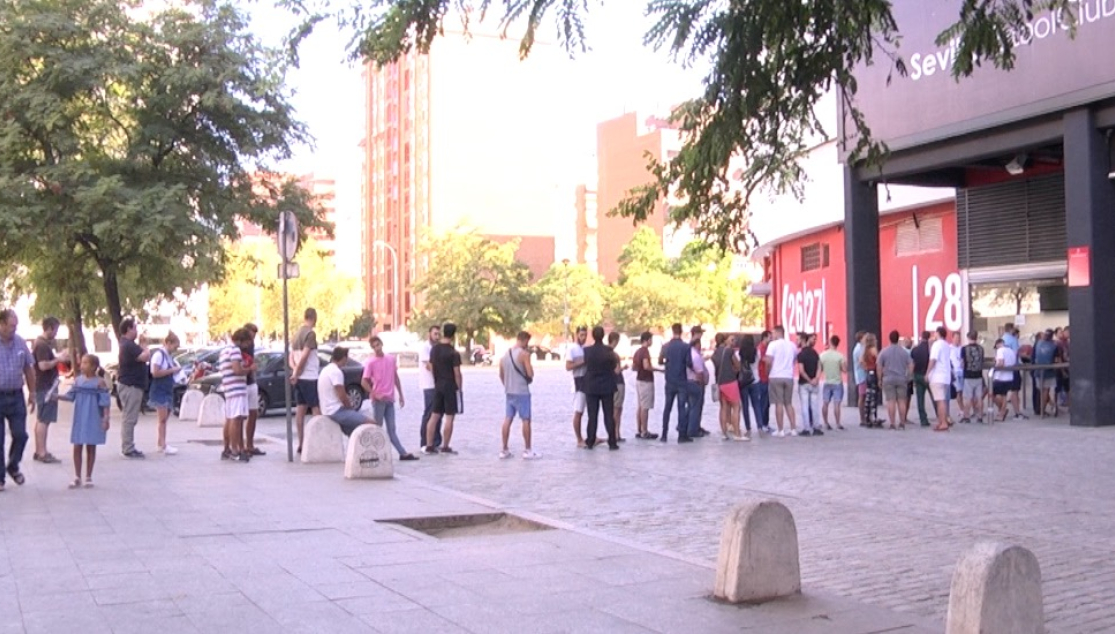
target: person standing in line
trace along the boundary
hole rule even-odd
[[[780,325],[774,328],[771,341],[767,347],[765,358],[770,368],[770,398],[775,407],[775,415],[778,429],[772,434],[776,437],[798,436],[795,414],[792,403],[797,351],[793,343],[785,339],[785,329]],[[784,417],[788,417],[790,428],[788,432],[784,429]]]
[[[658,434],[649,433],[649,416],[655,405],[655,394],[654,371],[649,350],[653,337],[652,332],[644,332],[640,337],[640,346],[633,355],[633,365],[636,375],[636,383],[638,402],[637,419],[638,431],[636,438],[646,440],[653,440],[658,438]]]
[[[362,387],[371,397],[374,423],[385,427],[390,441],[398,453],[401,461],[418,461],[418,457],[406,451],[399,438],[396,427],[395,395],[398,394],[400,410],[405,407],[405,398],[397,369],[396,356],[384,354],[382,339],[377,336],[372,336],[369,342],[374,352],[365,363],[361,381]],[[344,379],[342,370],[342,388]]]
[[[431,416],[435,393],[435,386],[433,374],[429,367],[431,349],[440,341],[441,331],[440,325],[433,325],[428,328],[428,335],[419,352],[419,387],[423,394],[424,406],[420,423],[420,450],[424,450],[427,442],[427,425]],[[434,440],[435,446],[440,446],[442,442],[441,432],[440,428],[435,430]]]
[[[708,383],[708,372],[701,353],[701,336],[704,330],[699,326],[694,326],[691,330],[691,339],[689,345],[690,365],[687,371],[687,425],[684,432],[684,440],[682,436],[682,430],[679,430],[679,443],[690,442],[694,439],[706,436],[707,432],[701,427],[705,397],[705,387]]]
[[[925,428],[930,425],[925,405],[925,397],[929,387],[927,377],[930,360],[930,342],[931,332],[923,331],[920,336],[919,342],[910,352],[914,366],[913,371],[914,396],[916,401],[920,425]]]
[[[908,383],[913,371],[913,362],[908,351],[899,342],[900,334],[896,329],[888,334],[889,344],[879,355],[877,362],[878,373],[882,379],[882,390],[889,421],[889,430],[899,429],[904,430],[908,406]]]
[[[965,410],[965,405],[963,393],[963,362],[961,354],[962,344],[960,331],[955,331],[951,333],[950,342],[950,347],[952,378],[951,388],[955,395],[959,410],[962,414]]]
[[[1007,414],[1007,398],[1012,388],[1014,372],[1006,369],[1017,364],[1017,357],[1015,352],[1000,338],[995,341],[995,364],[992,376],[992,390],[999,421],[1005,421]]]
[[[147,385],[148,375],[148,364],[151,354],[150,350],[136,343],[138,332],[134,319],[125,317],[120,326],[118,374],[117,379],[117,390],[123,412],[123,419],[121,427],[122,456],[137,459],[145,458],[145,454],[137,449],[134,440],[134,431],[138,421]]]
[[[852,353],[853,376],[856,387],[857,395],[857,403],[860,419],[860,426],[866,426],[868,421],[865,405],[867,390],[867,374],[862,363],[864,351],[863,339],[866,333],[863,331],[857,331],[855,335],[855,344]]]
[[[308,410],[313,415],[321,414],[318,391],[318,381],[320,370],[320,360],[318,356],[318,345],[315,329],[317,318],[316,310],[311,307],[304,311],[304,323],[297,332],[291,345],[291,356],[290,361],[292,370],[290,381],[295,388],[296,406],[296,422],[298,438],[298,454],[302,449],[305,417]]]
[[[35,362],[36,388],[34,395],[35,399],[36,423],[34,430],[35,447],[33,457],[35,461],[49,464],[60,463],[58,459],[48,451],[47,440],[50,425],[57,421],[58,411],[57,399],[59,374],[58,363],[69,363],[69,356],[66,351],[56,356],[54,351],[55,339],[60,323],[56,317],[46,317],[42,322],[42,334],[35,341],[32,347],[32,353]]]
[[[740,364],[740,369],[738,382],[741,396],[741,402],[740,407],[745,425],[745,438],[750,438],[751,432],[751,415],[753,410],[755,417],[757,433],[761,433],[763,429],[763,423],[762,404],[763,396],[762,392],[763,386],[758,379],[759,358],[753,334],[745,334],[740,337],[738,356]]]
[[[224,430],[225,448],[221,455],[221,459],[245,462],[250,461],[250,455],[243,449],[243,425],[248,413],[248,402],[246,377],[250,370],[244,359],[243,351],[251,345],[251,333],[242,327],[232,334],[232,343],[221,350],[219,357],[219,367],[224,404],[224,412],[226,421]]]
[[[35,412],[35,397],[36,387],[33,356],[25,341],[17,334],[18,318],[13,309],[0,310],[0,491],[4,490],[5,476],[10,476],[17,485],[25,484],[25,477],[19,469],[28,439],[26,428],[27,414]],[[3,453],[4,443],[4,423],[5,418],[12,438],[6,465]],[[30,396],[25,404],[23,390],[25,382]]]
[[[259,330],[257,325],[248,322],[244,327],[250,334],[252,338],[251,344],[243,353],[244,360],[250,371],[246,378],[247,382],[248,414],[245,424],[243,449],[252,457],[267,455],[255,446],[255,434],[259,413],[260,400],[259,395],[259,387],[256,381],[255,344]]]
[[[615,380],[616,384],[616,391],[614,397],[614,418],[616,429],[616,435],[619,442],[625,442],[626,438],[623,437],[621,432],[623,411],[626,392],[626,386],[623,371],[627,369],[621,358],[617,368]],[[614,331],[608,334],[607,341],[607,346],[615,350],[620,340],[620,332]]]
[[[614,423],[614,397],[616,385],[614,376],[619,363],[618,354],[604,343],[605,337],[603,326],[595,326],[592,331],[594,344],[584,349],[584,366],[586,370],[584,377],[584,390],[588,415],[588,422],[585,440],[585,448],[591,451],[597,442],[598,420],[602,409],[609,450],[618,450],[619,446]]]
[[[740,362],[736,349],[736,338],[723,333],[718,333],[715,340],[717,345],[713,355],[714,374],[716,378],[715,389],[719,390],[720,408],[720,422],[723,440],[743,441],[750,440],[740,432],[740,412],[742,399],[739,386]]]
[[[986,387],[983,374],[985,354],[983,347],[978,342],[979,333],[973,330],[968,333],[968,344],[963,347],[961,352],[963,379],[962,423],[970,423],[973,413],[979,423],[983,423],[983,403],[986,397]]]
[[[82,469],[83,447],[85,458],[85,473],[84,488],[93,488],[93,475],[97,446],[106,444],[106,434],[110,427],[110,415],[111,399],[108,387],[103,378],[98,376],[99,360],[95,355],[87,354],[81,359],[80,372],[68,393],[60,396],[61,400],[73,402],[73,422],[71,432],[71,442],[73,449],[74,479],[68,488],[75,489],[82,486]]]
[[[1015,361],[1015,365],[1019,364],[1022,356],[1020,355],[1021,345],[1019,338],[1019,330],[1012,322],[1004,325],[1004,333],[1002,337],[1005,346],[1010,349],[1014,353]],[[1028,419],[1023,413],[1020,403],[1020,394],[1022,383],[1020,371],[1014,369],[1010,394],[1009,399],[1015,413],[1013,418],[1017,420]]]
[[[167,456],[177,455],[178,450],[167,443],[167,421],[173,408],[175,377],[180,368],[173,356],[178,350],[180,343],[178,336],[169,331],[164,340],[164,348],[152,350],[150,369],[152,379],[147,404],[156,411],[157,421],[157,451]]]
[[[678,407],[678,419],[677,430],[680,436],[687,436],[688,425],[687,412],[688,393],[687,384],[687,372],[693,363],[689,345],[682,338],[683,329],[681,323],[674,323],[671,327],[672,339],[662,347],[659,357],[659,364],[665,364],[665,395],[666,401],[662,421],[662,432],[659,442],[667,442],[669,418],[676,399]]]
[[[1040,417],[1044,419],[1051,404],[1053,408],[1053,417],[1059,416],[1059,409],[1054,392],[1056,387],[1056,370],[1052,369],[1035,370],[1040,392]],[[1053,340],[1053,330],[1046,330],[1034,347],[1034,364],[1039,365],[1052,365],[1058,361],[1058,346]]]
[[[505,416],[502,427],[502,449],[499,456],[503,460],[511,457],[509,446],[511,428],[515,415],[520,418],[524,443],[523,459],[532,460],[542,457],[532,449],[531,411],[532,399],[529,386],[535,378],[529,351],[530,333],[521,330],[517,335],[515,346],[501,359],[499,369],[500,381],[504,387],[505,397]]]
[[[584,377],[586,372],[584,354],[584,345],[587,339],[587,326],[578,326],[575,335],[575,341],[569,345],[566,354],[565,369],[571,373],[573,380],[573,410],[572,423],[578,447],[581,448],[585,447],[584,437],[582,431],[582,419],[586,404],[584,389]]]
[[[802,430],[799,435],[810,437],[825,435],[817,421],[816,410],[816,403],[820,395],[820,358],[815,349],[816,335],[811,333],[802,333],[800,337],[803,345],[797,355],[796,369],[799,399],[802,407]]]
[[[864,406],[866,423],[863,425],[870,428],[882,428],[882,421],[878,417],[878,408],[881,395],[877,365],[879,352],[877,337],[872,333],[866,333],[863,338],[863,353],[859,362],[865,373],[865,387]]]
[[[834,429],[829,423],[829,404],[833,404],[833,415],[836,428],[840,430],[845,430],[841,423],[841,409],[843,405],[844,393],[844,376],[847,370],[845,358],[843,354],[839,352],[840,336],[832,335],[829,340],[829,344],[825,352],[820,355],[819,360],[824,381],[822,396],[822,418],[826,431]]]
[[[951,347],[948,341],[948,330],[943,326],[939,326],[936,331],[936,338],[930,349],[930,358],[927,377],[937,413],[937,424],[933,431],[949,431],[948,421],[949,391],[952,379],[951,366]]]
[[[769,390],[769,377],[770,367],[766,357],[766,351],[772,336],[771,331],[763,331],[760,336],[760,340],[757,355],[757,362],[755,366],[758,370],[759,394],[760,403],[758,415],[760,419],[759,429],[771,435],[770,416],[771,404]]]
[[[455,323],[446,322],[442,327],[442,339],[431,350],[429,365],[435,379],[435,393],[431,416],[427,426],[427,443],[424,453],[429,454],[439,453],[453,455],[458,454],[451,446],[454,420],[460,409],[460,405],[463,398],[463,382],[461,372],[461,355],[452,344],[457,330]],[[444,444],[439,447],[434,444],[434,435],[444,419],[442,430]]]

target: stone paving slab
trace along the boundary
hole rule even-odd
[[[288,464],[278,452],[247,464],[221,462],[212,446],[179,441],[180,455],[131,462],[106,447],[100,452],[94,490],[66,490],[70,465],[24,464],[29,483],[0,494],[0,633],[133,632],[524,632],[803,632],[852,633],[886,631],[929,632],[933,625],[924,620],[806,588],[805,596],[752,608],[722,605],[707,599],[714,573],[708,564],[581,532],[559,521],[555,530],[440,540],[381,520],[389,518],[491,512],[494,507],[476,498],[453,492],[453,482],[415,470],[392,481],[346,481],[339,466]],[[172,439],[211,440],[220,432],[175,424]],[[137,433],[142,446],[152,443],[152,420],[145,416]],[[52,430],[55,449],[69,431],[65,422]],[[525,510],[528,519],[545,519]]]

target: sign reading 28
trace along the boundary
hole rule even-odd
[[[827,315],[826,304],[825,282],[823,279],[819,288],[809,289],[803,281],[800,290],[793,291],[788,283],[784,285],[782,299],[782,323],[788,333],[804,332],[815,333],[824,333],[825,319]]]
[[[965,301],[962,277],[957,273],[950,273],[942,280],[941,276],[931,275],[922,280],[919,279],[918,268],[915,264],[912,268],[913,321],[915,332],[923,330],[932,331],[943,325],[950,331],[962,330]],[[924,313],[920,313],[920,305],[925,307]]]

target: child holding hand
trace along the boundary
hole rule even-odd
[[[95,355],[87,354],[81,359],[80,371],[71,390],[60,399],[74,402],[73,423],[71,437],[75,478],[68,488],[75,489],[81,487],[82,449],[85,448],[86,466],[85,488],[93,488],[92,474],[96,457],[96,446],[105,444],[107,432],[109,428],[110,404],[110,395],[106,382],[98,373],[100,362]]]

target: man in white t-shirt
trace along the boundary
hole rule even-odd
[[[586,326],[579,326],[576,331],[575,340],[567,349],[565,367],[572,374],[574,395],[573,404],[573,417],[572,422],[577,442],[577,446],[582,448],[586,447],[581,428],[582,415],[585,410],[586,399],[583,390],[583,379],[587,370],[585,365],[584,350],[588,332]]]
[[[441,340],[441,329],[440,325],[429,326],[427,341],[423,343],[419,353],[419,387],[422,392],[424,400],[424,408],[420,424],[421,438],[420,446],[423,450],[426,446],[427,428],[433,408],[435,392],[435,383],[432,371],[429,366],[431,351],[434,345]],[[439,419],[435,433],[435,446],[441,446],[442,439]]]
[[[937,415],[937,425],[933,431],[949,431],[948,414],[950,395],[950,387],[952,383],[952,348],[948,341],[948,330],[943,326],[939,326],[936,331],[936,337],[930,349],[930,358],[927,370],[927,379],[930,385],[931,394],[936,407]]]
[[[793,398],[797,351],[796,346],[785,338],[784,328],[780,325],[773,328],[772,341],[767,345],[765,359],[769,368],[769,390],[770,400],[775,406],[777,429],[772,435],[776,437],[797,436],[795,412],[793,408]],[[784,431],[783,421],[784,414],[788,415],[790,428],[788,432]]]
[[[341,366],[348,361],[348,352],[346,348],[339,346],[333,348],[331,355],[331,362],[321,369],[316,380],[317,397],[320,404],[322,414],[328,417],[339,425],[347,437],[359,426],[365,424],[378,424],[372,417],[366,416],[352,407],[347,393],[344,374]]]
[[[317,353],[318,345],[315,329],[317,318],[316,310],[311,307],[304,311],[304,324],[296,333],[291,344],[290,359],[291,373],[290,382],[294,388],[296,423],[298,438],[298,453],[301,453],[305,417],[308,410],[311,415],[321,414],[317,385],[320,369],[320,360]]]
[[[995,343],[995,365],[992,375],[992,393],[997,408],[999,421],[1005,421],[1007,413],[1007,398],[1014,391],[1014,371],[1004,369],[1017,366],[1017,353],[1002,338],[998,338]],[[1018,403],[1012,399],[1017,416],[1018,412]]]

